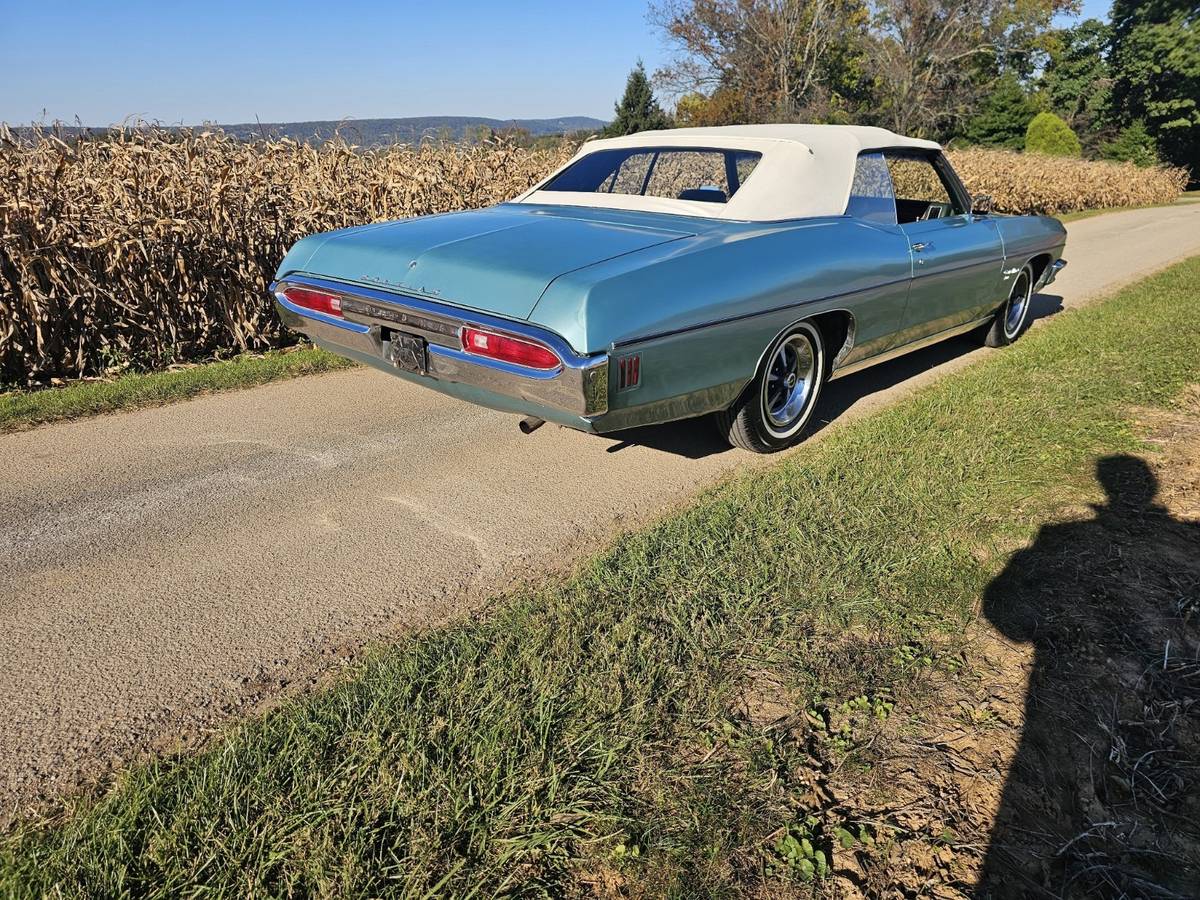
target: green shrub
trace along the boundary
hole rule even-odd
[[[1062,119],[1050,112],[1042,112],[1035,116],[1027,125],[1024,150],[1053,156],[1080,157],[1082,148],[1079,139]]]

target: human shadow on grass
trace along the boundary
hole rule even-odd
[[[970,334],[941,342],[863,371],[831,382],[826,385],[808,432],[810,436],[822,430],[864,399],[912,379],[926,372],[979,348],[980,340]],[[603,435],[611,443],[606,452],[616,453],[632,446],[642,446],[695,460],[732,450],[717,431],[710,416],[698,418],[628,429]],[[1062,310],[1062,298],[1056,295],[1036,294],[1031,303],[1031,321],[1052,315]]]
[[[1044,526],[1031,545],[1015,554],[984,594],[983,614],[1009,640],[1033,644],[1034,654],[1021,741],[1007,778],[976,893],[980,897],[1194,897],[1200,895],[1200,524],[1175,519],[1157,500],[1158,484],[1148,464],[1135,456],[1104,457],[1095,472],[1108,498],[1089,518]]]

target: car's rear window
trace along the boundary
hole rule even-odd
[[[582,157],[540,189],[546,191],[624,194],[723,203],[733,196],[761,159],[761,154],[743,150],[639,147],[632,148],[600,150]]]

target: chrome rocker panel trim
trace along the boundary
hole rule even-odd
[[[304,275],[289,275],[270,285],[278,313],[285,326],[304,334],[318,344],[405,379],[494,408],[534,415],[582,430],[595,430],[591,420],[608,412],[609,382],[609,355],[581,356],[554,332],[502,318],[415,297]],[[461,348],[460,334],[463,327],[476,327],[542,343],[554,351],[563,362],[556,370],[543,371],[466,353]],[[425,337],[428,351],[428,375],[397,370],[385,357],[384,328]],[[344,318],[325,315],[293,304],[282,293],[290,285],[312,287],[341,297]]]
[[[834,369],[829,376],[829,380],[834,380],[895,359],[941,342],[967,333],[991,321],[996,313],[989,313],[988,315],[964,324],[950,328],[924,338],[895,347],[875,355]]]

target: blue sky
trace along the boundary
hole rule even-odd
[[[367,2],[363,0],[260,0],[191,2],[0,0],[0,120],[16,123],[58,119],[102,126],[133,116],[170,123],[277,121],[429,115],[481,115],[502,118],[586,115],[608,118],[628,71],[640,56],[652,71],[665,57],[659,36],[646,22],[647,0],[601,0],[507,3],[461,0],[415,2]],[[1085,0],[1085,13],[1103,16],[1110,0]]]

